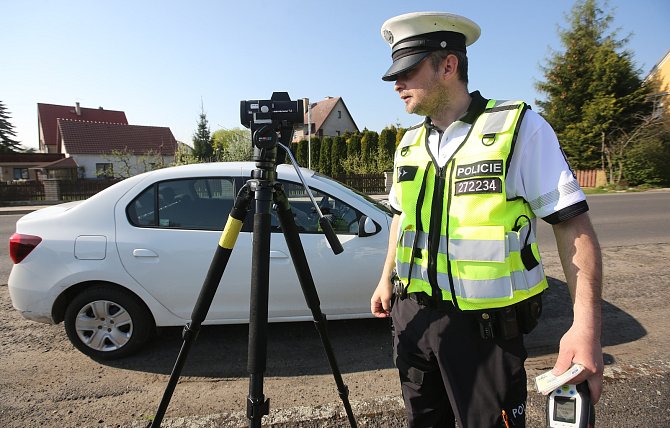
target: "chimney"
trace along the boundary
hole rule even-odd
[[[75,104],[75,113],[78,115],[76,116],[81,116],[81,111],[80,104],[81,103],[77,102]]]

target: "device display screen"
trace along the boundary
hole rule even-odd
[[[570,423],[576,423],[576,401],[572,399],[561,397],[554,397],[554,410],[553,414],[556,421]]]

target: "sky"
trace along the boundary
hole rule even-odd
[[[0,100],[4,103],[22,147],[38,149],[37,103],[57,104],[124,111],[130,124],[170,127],[176,139],[191,145],[201,110],[205,111],[211,130],[241,128],[239,110],[241,100],[269,99],[274,91],[287,91],[292,99],[309,98],[312,103],[330,96],[341,96],[359,128],[377,131],[396,123],[406,127],[422,121],[420,117],[407,114],[391,83],[380,80],[391,63],[390,49],[379,34],[382,23],[393,16],[414,11],[445,11],[465,16],[479,24],[483,32],[479,40],[468,48],[470,90],[480,90],[486,98],[525,100],[533,106],[545,96],[535,90],[535,83],[543,80],[542,67],[552,52],[563,52],[558,29],[568,29],[573,0],[510,0],[376,1],[260,0],[226,1],[117,0],[108,2],[75,0],[60,1],[0,0],[0,27],[2,31],[2,55],[0,61]],[[644,78],[670,49],[670,0],[609,0],[605,8],[614,18],[609,30],[629,39],[626,46]]]

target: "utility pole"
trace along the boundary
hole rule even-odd
[[[311,169],[311,120],[310,103],[308,98],[304,98],[303,100],[304,104],[304,109],[307,113],[307,125],[308,145],[308,169]]]

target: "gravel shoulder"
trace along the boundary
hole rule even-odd
[[[61,325],[51,326],[24,320],[11,306],[6,284],[0,284],[0,427],[144,427],[156,410],[181,343],[181,328],[163,329],[150,346],[136,356],[117,362],[97,362],[76,351],[69,343]],[[606,427],[670,427],[670,311],[666,296],[670,280],[670,244],[604,248],[605,274],[602,341],[606,355],[605,392],[596,409],[598,426]],[[276,427],[348,426],[319,338],[311,323],[270,324],[265,394],[270,400],[271,415],[263,419],[264,425]],[[245,413],[248,384],[246,366],[247,326],[206,326],[191,353],[168,410],[164,427],[248,426]],[[329,321],[329,333],[360,427],[404,426],[397,375],[391,364],[391,347],[388,323],[384,320]],[[551,285],[545,300],[545,311],[540,325],[527,339],[530,356],[527,365],[529,379],[553,366],[560,337],[570,324],[571,315],[565,284],[555,279],[563,277],[556,252],[542,253]],[[528,426],[544,426],[544,398],[531,391],[528,404]]]

